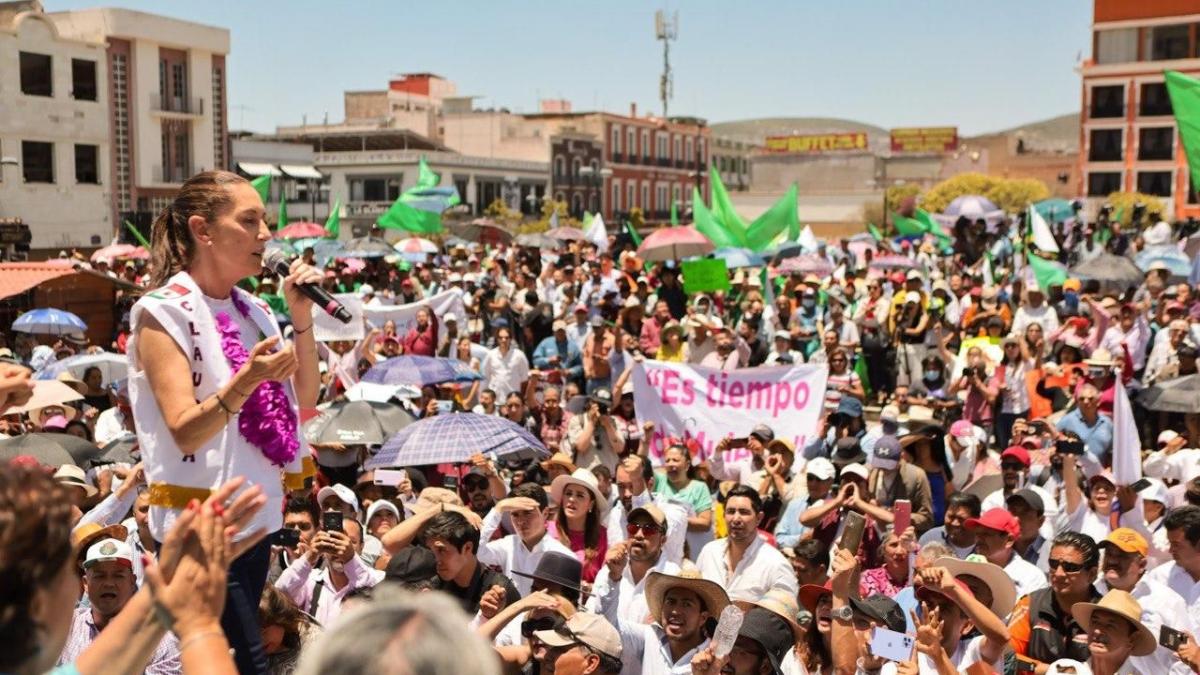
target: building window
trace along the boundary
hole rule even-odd
[[[707,165],[706,144],[704,139],[699,139],[698,144],[698,152],[701,165]]]
[[[53,143],[30,141],[22,141],[22,164],[24,180],[27,183],[55,183]]]
[[[50,55],[27,52],[20,52],[19,57],[21,90],[25,95],[51,97],[53,92],[52,60]]]
[[[1185,23],[1177,25],[1145,27],[1144,32],[1143,58],[1154,61],[1188,58],[1188,38],[1189,28]]]
[[[1088,161],[1120,161],[1122,157],[1122,131],[1118,129],[1093,129],[1089,135],[1089,144]]]
[[[1161,82],[1145,83],[1140,86],[1139,105],[1139,116],[1171,115],[1173,111],[1166,88],[1165,83]]]
[[[669,145],[669,141],[668,137],[662,134],[658,134],[656,137],[657,151],[657,157],[660,159],[668,159],[669,157],[668,151]]]
[[[615,124],[612,128],[611,139],[612,147],[611,152],[614,156],[620,154],[621,150],[620,145],[622,136],[620,127]]]
[[[1138,160],[1169,160],[1173,158],[1174,134],[1174,127],[1153,127],[1139,129],[1138,154]]]
[[[1124,28],[1123,29],[1101,30],[1096,32],[1095,62],[1099,65],[1133,62],[1137,60],[1137,50],[1138,28]]]
[[[79,100],[96,101],[98,97],[96,69],[96,61],[81,59],[72,59],[72,95],[74,99]]]
[[[1106,197],[1112,193],[1117,192],[1121,190],[1121,178],[1122,174],[1119,172],[1092,172],[1088,174],[1087,180],[1088,196],[1095,197]]]
[[[390,178],[379,177],[375,178],[350,178],[350,202],[392,202],[399,198],[402,176]]]
[[[694,154],[694,147],[692,138],[689,137],[685,139],[685,155],[684,160],[689,163],[693,163],[695,159]]]
[[[643,182],[641,188],[641,205],[644,212],[650,212],[652,205],[650,199],[650,186],[649,182]]]
[[[631,160],[636,156],[637,152],[636,145],[636,132],[632,129],[627,130],[625,152]]]
[[[578,158],[574,158],[572,161],[570,178],[578,178],[580,175],[581,160]]]
[[[644,159],[650,159],[650,150],[649,131],[642,131],[641,136],[641,154]]]
[[[75,179],[78,184],[99,184],[99,174],[98,145],[75,144],[74,148],[75,156]]]
[[[657,212],[662,213],[669,210],[669,186],[663,182],[656,185],[656,201],[655,208]]]
[[[614,213],[621,210],[621,201],[622,191],[620,181],[617,179],[613,179],[611,190],[612,198],[611,211]]]
[[[565,179],[565,159],[561,155],[554,158],[554,173],[556,182]]]
[[[631,210],[637,206],[636,197],[637,188],[636,187],[635,181],[631,180],[627,186],[627,193],[626,210]]]
[[[1162,197],[1170,197],[1172,193],[1172,172],[1168,171],[1154,171],[1150,172],[1139,172],[1137,175],[1137,191],[1146,194]]]
[[[1124,86],[1120,85],[1096,86],[1091,89],[1090,118],[1115,118],[1124,116]]]

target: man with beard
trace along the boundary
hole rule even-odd
[[[1188,606],[1191,619],[1194,626],[1200,627],[1200,506],[1189,504],[1175,508],[1164,518],[1163,527],[1166,531],[1169,548],[1173,560],[1155,567],[1148,575],[1149,579],[1162,583],[1180,595]]]
[[[573,552],[554,537],[547,537],[546,518],[545,513],[549,505],[549,500],[545,490],[540,484],[528,482],[515,487],[508,497],[500,501],[485,515],[480,532],[480,540],[485,543],[481,545],[477,556],[479,561],[485,565],[499,568],[504,575],[512,580],[521,595],[528,595],[532,587],[532,579],[522,576],[514,576],[514,571],[534,570],[543,556],[552,551],[572,556]],[[493,541],[494,534],[499,530],[504,514],[508,514],[514,533]]]
[[[743,354],[743,346],[738,344],[731,329],[723,325],[714,331],[714,350],[705,355],[699,362],[699,366],[728,371],[732,371],[741,367],[746,362],[749,349],[744,350],[748,353]]]
[[[1030,477],[1031,457],[1028,450],[1021,446],[1014,444],[1001,453],[1001,474],[1004,487],[993,492],[983,499],[982,508],[984,512],[994,509],[1006,507],[1008,497],[1023,489],[1032,490],[1042,501],[1044,520],[1040,533],[1048,539],[1054,534],[1051,524],[1059,513],[1059,506],[1054,497],[1042,487],[1032,484]]]
[[[1003,508],[987,510],[978,518],[967,519],[965,526],[976,533],[976,545],[975,552],[983,556],[990,562],[1003,568],[1013,580],[1017,588],[1017,596],[1021,597],[1047,586],[1046,575],[1036,567],[1017,555],[1014,546],[1017,537],[1020,533],[1020,524],[1016,517]]]
[[[137,589],[133,568],[133,551],[127,543],[118,539],[109,538],[100,540],[88,548],[83,564],[85,589],[90,605],[76,607],[68,639],[62,653],[57,661],[58,665],[75,663],[80,655],[132,598]],[[173,632],[168,631],[161,640],[145,672],[157,675],[179,673],[182,668],[179,643]]]
[[[677,502],[673,502],[661,494],[654,494],[651,489],[654,473],[648,457],[632,456],[624,459],[618,464],[615,477],[619,497],[610,509],[606,522],[609,547],[625,541],[629,515],[637,508],[653,504],[667,517],[662,546],[662,558],[677,565],[683,561],[688,515],[688,509]]]
[[[758,528],[763,518],[761,497],[755,489],[739,484],[727,492],[724,513],[728,536],[711,542],[704,546],[696,560],[696,565],[704,578],[718,581],[734,599],[754,601],[770,590],[780,588],[794,595],[799,591],[789,562],[778,550],[764,541],[758,534]]]
[[[1103,555],[1100,579],[1094,584],[1102,595],[1114,589],[1129,592],[1141,607],[1140,621],[1154,634],[1158,634],[1162,625],[1191,632],[1187,615],[1187,607],[1182,597],[1164,585],[1146,578],[1148,544],[1141,534],[1129,528],[1119,528],[1112,531],[1101,544]],[[1148,673],[1170,673],[1181,675],[1191,672],[1189,667],[1180,661],[1176,653],[1159,645],[1151,655],[1130,657],[1129,664],[1138,671]]]
[[[653,502],[631,510],[626,529],[629,538],[618,544],[610,544],[606,556],[607,574],[598,574],[588,608],[597,612],[601,602],[612,602],[611,594],[616,593],[617,615],[621,623],[642,624],[648,622],[648,609],[645,596],[645,580],[651,571],[675,575],[679,573],[680,567],[663,556],[663,546],[669,526],[665,514]]]
[[[685,573],[678,576],[651,571],[645,581],[645,594],[652,624],[622,622],[618,620],[615,593],[610,592],[600,603],[600,611],[609,622],[620,629],[622,646],[623,675],[661,675],[690,673],[691,659],[710,644],[704,625],[711,618],[718,618],[730,600],[719,584]]]
[[[1089,536],[1074,532],[1066,532],[1053,539],[1048,565],[1050,572],[1050,587],[1036,590],[1018,601],[1009,626],[1013,651],[1025,661],[1031,661],[1043,673],[1045,665],[1064,657],[1086,662],[1088,656],[1085,626],[1074,618],[1073,609],[1077,603],[1090,603],[1101,599],[1101,594],[1093,585],[1099,563],[1099,551],[1094,541]],[[1023,593],[1018,580],[1018,596]]]

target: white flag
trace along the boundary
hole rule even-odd
[[[1112,445],[1113,459],[1112,465],[1114,480],[1118,486],[1128,486],[1142,478],[1141,453],[1141,445],[1136,423],[1126,389],[1118,380],[1115,389],[1113,416],[1113,441]]]
[[[798,242],[803,250],[808,251],[816,251],[819,244],[810,226],[806,224],[798,236]]]
[[[1047,222],[1035,208],[1031,206],[1029,210],[1031,222],[1031,232],[1034,246],[1043,251],[1056,253],[1060,251]]]
[[[601,215],[598,212],[593,218],[589,227],[586,233],[587,240],[596,245],[598,251],[601,253],[607,252],[609,244],[607,231]]]
[[[558,217],[557,214],[557,210],[554,210],[551,215],[548,222],[548,229],[554,229],[559,227]]]

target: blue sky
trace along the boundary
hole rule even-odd
[[[519,112],[533,111],[539,98],[569,98],[577,110],[600,108],[625,113],[634,100],[641,111],[658,109],[658,79],[662,61],[661,44],[654,40],[653,17],[657,6],[680,11],[680,38],[671,46],[676,86],[670,113],[702,116],[713,122],[759,117],[794,116],[842,117],[884,126],[956,125],[969,136],[1079,110],[1080,80],[1074,69],[1078,56],[1088,57],[1092,3],[1087,0],[912,0],[672,1],[665,5],[630,0],[586,1],[435,2],[328,0],[126,0],[112,4],[230,28],[233,42],[230,60],[230,127],[270,132],[277,125],[342,117],[342,90],[383,88],[390,74],[431,70],[458,83],[459,94],[479,95],[483,106],[503,106]],[[48,12],[99,5],[96,1],[44,0]]]

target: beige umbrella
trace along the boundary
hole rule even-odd
[[[28,402],[24,405],[7,410],[4,414],[28,413],[49,406],[55,405],[64,406],[70,402],[83,399],[82,395],[75,389],[66,383],[58,380],[38,380],[34,383],[34,391]]]

